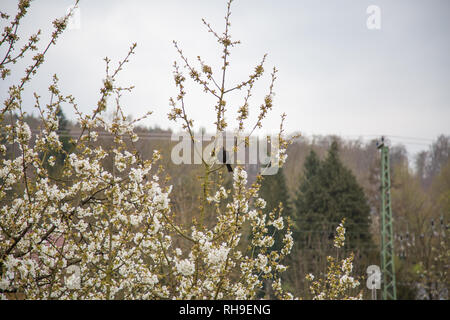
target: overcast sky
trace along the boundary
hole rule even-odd
[[[265,78],[256,86],[252,101],[251,117],[255,118],[268,86],[270,69],[275,66],[279,69],[274,108],[271,114],[264,123],[266,131],[277,130],[281,113],[287,113],[287,132],[298,131],[306,135],[319,134],[337,134],[345,137],[370,139],[382,134],[391,136],[394,142],[404,142],[411,155],[423,148],[440,134],[450,134],[450,1],[446,0],[270,0],[235,0],[232,6],[231,33],[235,40],[241,40],[242,44],[232,50],[230,73],[226,82],[230,86],[245,79],[264,54],[268,54]],[[223,31],[226,0],[190,0],[142,1],[80,0],[80,28],[66,31],[55,47],[51,47],[44,65],[25,93],[30,98],[34,90],[44,97],[52,75],[57,72],[62,92],[75,95],[81,110],[88,112],[95,107],[104,73],[104,56],[111,58],[114,64],[126,54],[131,43],[138,42],[136,52],[118,79],[121,85],[136,85],[134,92],[124,97],[125,111],[137,117],[152,109],[154,113],[145,124],[176,129],[180,127],[167,120],[169,96],[176,96],[172,73],[173,62],[178,58],[171,40],[176,40],[194,64],[198,54],[218,72],[221,53],[217,43],[200,21],[203,17],[219,32]],[[51,20],[64,14],[73,1],[65,0],[41,0],[33,2],[29,15],[24,21],[21,32],[28,35],[38,29],[43,29],[43,40],[47,40],[51,30]],[[189,86],[187,98],[189,116],[194,119],[196,128],[205,127],[212,130],[214,119],[213,100],[204,97],[202,90]],[[377,5],[381,11],[381,30],[368,30],[366,23],[369,16],[366,11],[370,5]],[[244,91],[227,100],[230,113],[228,118],[231,126]],[[16,64],[19,75],[1,83],[0,98],[4,101],[7,87],[18,80],[23,74],[24,65]],[[2,11],[14,13],[16,1],[4,0],[0,6]],[[32,99],[25,99],[27,110],[32,111]],[[64,113],[73,117],[73,112],[67,108]]]

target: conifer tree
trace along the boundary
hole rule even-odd
[[[373,243],[370,232],[370,208],[362,188],[351,171],[345,167],[339,158],[338,142],[333,142],[325,159],[320,160],[313,150],[306,159],[304,172],[295,203],[296,207],[296,217],[294,239],[297,244],[294,255],[298,256],[297,268],[303,272],[326,268],[327,256],[333,253],[332,239],[334,230],[341,220],[345,218],[347,222],[347,241],[344,248],[355,253],[355,268],[361,274],[370,262],[377,261],[378,256]]]
[[[370,208],[362,188],[351,171],[343,165],[339,158],[337,142],[333,142],[329,150],[326,158],[322,161],[319,160],[316,154],[312,151],[306,160],[304,178],[300,186],[296,201],[296,206],[300,230],[329,232],[331,237],[334,228],[342,218],[346,218],[347,222],[350,247],[355,247],[363,243],[366,247],[371,245],[371,239],[369,230],[370,218]]]
[[[321,164],[320,160],[314,150],[312,150],[305,160],[304,168],[304,172],[295,202],[296,214],[296,222],[294,232],[297,245],[303,248],[307,246],[307,239],[311,239],[311,232],[316,229],[316,226],[324,216],[314,214],[320,210],[321,202],[321,198],[316,195],[324,193],[320,190],[322,187],[318,180],[319,178],[319,172]]]

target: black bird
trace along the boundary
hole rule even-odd
[[[223,149],[219,151],[217,155],[217,157],[220,163],[222,163],[226,165],[228,172],[233,172],[233,169],[229,163],[227,163],[228,159],[230,159],[229,153],[227,152],[225,148],[221,148]]]

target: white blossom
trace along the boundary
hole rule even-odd
[[[215,249],[214,248],[209,251],[207,258],[207,262],[210,264],[220,264],[225,262],[229,252],[230,248],[226,248],[226,244],[223,243],[219,248]]]
[[[265,200],[261,198],[257,198],[255,201],[255,205],[257,208],[264,209],[266,206],[266,202]]]
[[[284,227],[283,217],[280,216],[279,218],[273,221],[272,225],[278,230],[282,230]]]
[[[54,156],[50,156],[48,159],[48,161],[49,165],[53,167],[55,164],[55,158]]]
[[[186,259],[179,261],[176,265],[177,272],[185,276],[189,276],[193,274],[195,270],[195,266],[193,262],[187,259]]]
[[[20,121],[18,121],[16,125],[17,135],[20,140],[21,141],[27,143],[31,138],[31,131],[29,126],[26,122]]]

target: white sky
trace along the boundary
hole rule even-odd
[[[446,0],[319,0],[235,0],[232,6],[231,34],[243,43],[232,51],[230,73],[226,81],[230,86],[245,79],[264,54],[268,53],[266,68],[267,74],[256,87],[251,102],[251,116],[255,118],[268,86],[270,69],[275,66],[279,69],[274,109],[265,122],[266,131],[278,129],[280,113],[287,112],[286,128],[288,132],[299,131],[306,135],[319,134],[335,134],[350,138],[362,137],[368,139],[383,134],[392,136],[393,142],[403,142],[411,154],[423,149],[440,134],[450,134],[450,18],[450,1]],[[52,75],[57,73],[62,91],[75,96],[81,109],[87,112],[95,107],[104,73],[104,56],[110,57],[115,63],[126,54],[131,42],[139,43],[136,52],[118,79],[123,86],[136,85],[135,91],[124,98],[125,111],[137,117],[152,109],[154,113],[145,124],[178,129],[177,125],[167,120],[169,96],[176,96],[172,75],[172,65],[177,56],[171,40],[177,40],[193,64],[198,54],[217,71],[221,55],[217,43],[200,21],[203,17],[219,32],[223,31],[226,0],[109,1],[103,0],[80,0],[81,29],[66,31],[56,45],[49,52],[46,62],[26,91],[26,110],[32,111],[32,92],[36,91],[44,97]],[[40,28],[44,31],[42,46],[51,32],[51,20],[64,14],[73,1],[65,0],[40,0],[34,2],[21,30],[26,36]],[[211,130],[214,117],[213,102],[198,88],[189,86],[187,99],[189,116],[195,120],[196,128],[205,127]],[[367,15],[366,10],[369,5],[378,5],[381,10],[381,30],[369,30],[366,26]],[[24,65],[17,64],[18,75],[0,83],[0,99],[5,100],[7,88],[23,75]],[[229,120],[233,120],[244,92],[228,100]],[[17,1],[5,0],[0,6],[0,10],[13,14]],[[66,108],[65,113],[70,117],[74,113]]]

